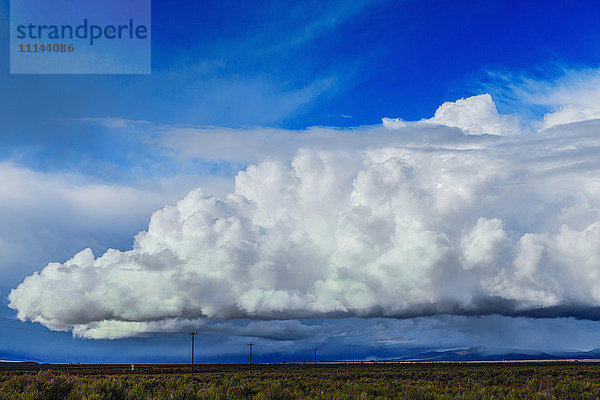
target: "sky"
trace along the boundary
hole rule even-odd
[[[253,341],[255,361],[308,361],[315,346],[323,360],[394,358],[426,351],[481,346],[532,351],[585,351],[600,347],[600,43],[599,5],[594,2],[472,1],[355,1],[341,2],[173,1],[152,3],[152,73],[144,75],[18,75],[9,73],[9,1],[1,0],[0,11],[0,137],[0,359],[63,362],[188,362],[191,331],[196,331],[196,359],[200,362],[246,362],[247,344]]]

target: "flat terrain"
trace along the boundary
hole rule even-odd
[[[600,399],[600,364],[580,362],[520,363],[445,363],[345,364],[304,365],[300,364],[256,365],[250,372],[247,365],[200,365],[192,373],[187,365],[136,365],[136,370],[130,371],[130,365],[71,364],[51,365],[5,363],[0,371],[0,399],[307,399],[375,399],[379,398],[420,399]]]

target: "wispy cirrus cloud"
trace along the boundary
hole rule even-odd
[[[525,122],[534,129],[548,128],[557,125],[583,121],[600,118],[600,70],[596,68],[576,69],[562,67],[557,65],[546,69],[545,73],[540,76],[535,74],[494,71],[488,72],[485,82],[477,82],[477,86],[494,94],[495,98],[501,101],[505,107],[526,117]]]

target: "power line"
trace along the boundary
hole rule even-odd
[[[153,334],[179,334],[188,333],[192,338],[191,356],[192,372],[194,369],[194,356],[195,336],[199,334],[197,332],[177,331],[153,331],[131,330],[112,329],[100,328],[91,328],[93,329],[106,332],[125,332],[130,333]],[[34,329],[21,326],[0,326],[0,329],[6,329],[23,330],[32,331],[40,333],[50,333],[52,330],[46,327],[46,330]],[[31,324],[35,327],[34,322],[22,321],[18,319],[12,318],[0,317],[0,322],[5,322],[23,324]],[[62,326],[72,328],[72,325],[54,324],[56,326]]]
[[[26,322],[19,319],[14,318],[10,318],[0,317],[0,320],[4,321],[13,322],[24,323]]]
[[[8,326],[0,326],[0,329],[8,329],[19,330],[23,330],[41,333],[52,333],[48,331],[47,331],[29,328],[22,327]]]

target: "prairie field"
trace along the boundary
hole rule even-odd
[[[182,366],[173,367],[144,365],[131,372],[127,366],[84,366],[29,370],[5,369],[0,372],[0,399],[242,399],[596,399],[600,398],[600,363],[446,363],[424,364],[409,363],[389,364],[257,365],[250,371],[246,365],[197,365],[194,373]]]

